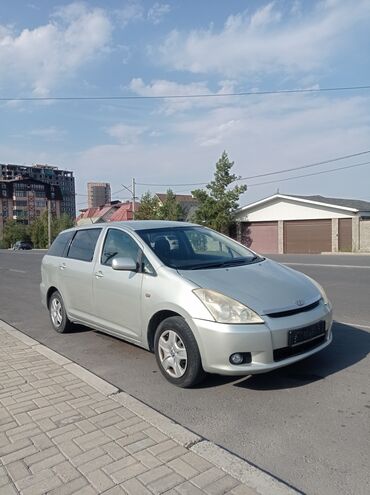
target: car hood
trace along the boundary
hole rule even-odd
[[[203,288],[212,289],[232,298],[248,306],[261,315],[271,313],[296,309],[301,306],[306,306],[320,299],[321,295],[316,286],[303,274],[267,259],[260,262],[232,267],[197,270],[179,270],[179,274],[186,279]]]

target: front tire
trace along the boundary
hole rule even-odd
[[[49,313],[52,325],[55,331],[59,333],[65,333],[69,331],[72,325],[69,319],[68,319],[63,300],[61,294],[56,290],[51,296],[49,302]]]
[[[200,382],[205,377],[205,373],[202,367],[198,345],[190,328],[184,319],[179,316],[174,316],[168,318],[161,322],[155,334],[154,345],[155,354],[158,366],[164,377],[171,383],[180,387],[185,388],[191,387]]]

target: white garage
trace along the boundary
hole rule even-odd
[[[370,251],[370,202],[359,200],[335,198],[328,198],[320,196],[303,196],[276,194],[269,197],[243,207],[238,210],[235,215],[237,226],[237,236],[238,240],[255,251],[268,254],[273,253],[300,253],[345,252],[358,251],[366,252]]]

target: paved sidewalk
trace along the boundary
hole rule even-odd
[[[227,494],[231,495],[280,494],[295,493],[294,491],[256,469],[185,429],[65,358],[41,345],[0,321],[0,495],[78,494],[83,495],[140,495],[163,494],[170,495]],[[246,485],[245,476],[253,480],[254,488]]]

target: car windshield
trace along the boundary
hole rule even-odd
[[[154,252],[163,263],[171,268],[189,270],[211,268],[217,268],[247,264],[253,263],[262,259],[246,248],[228,238],[223,236],[212,230],[202,227],[187,227],[177,227],[153,229],[141,230],[137,232],[144,241]]]

